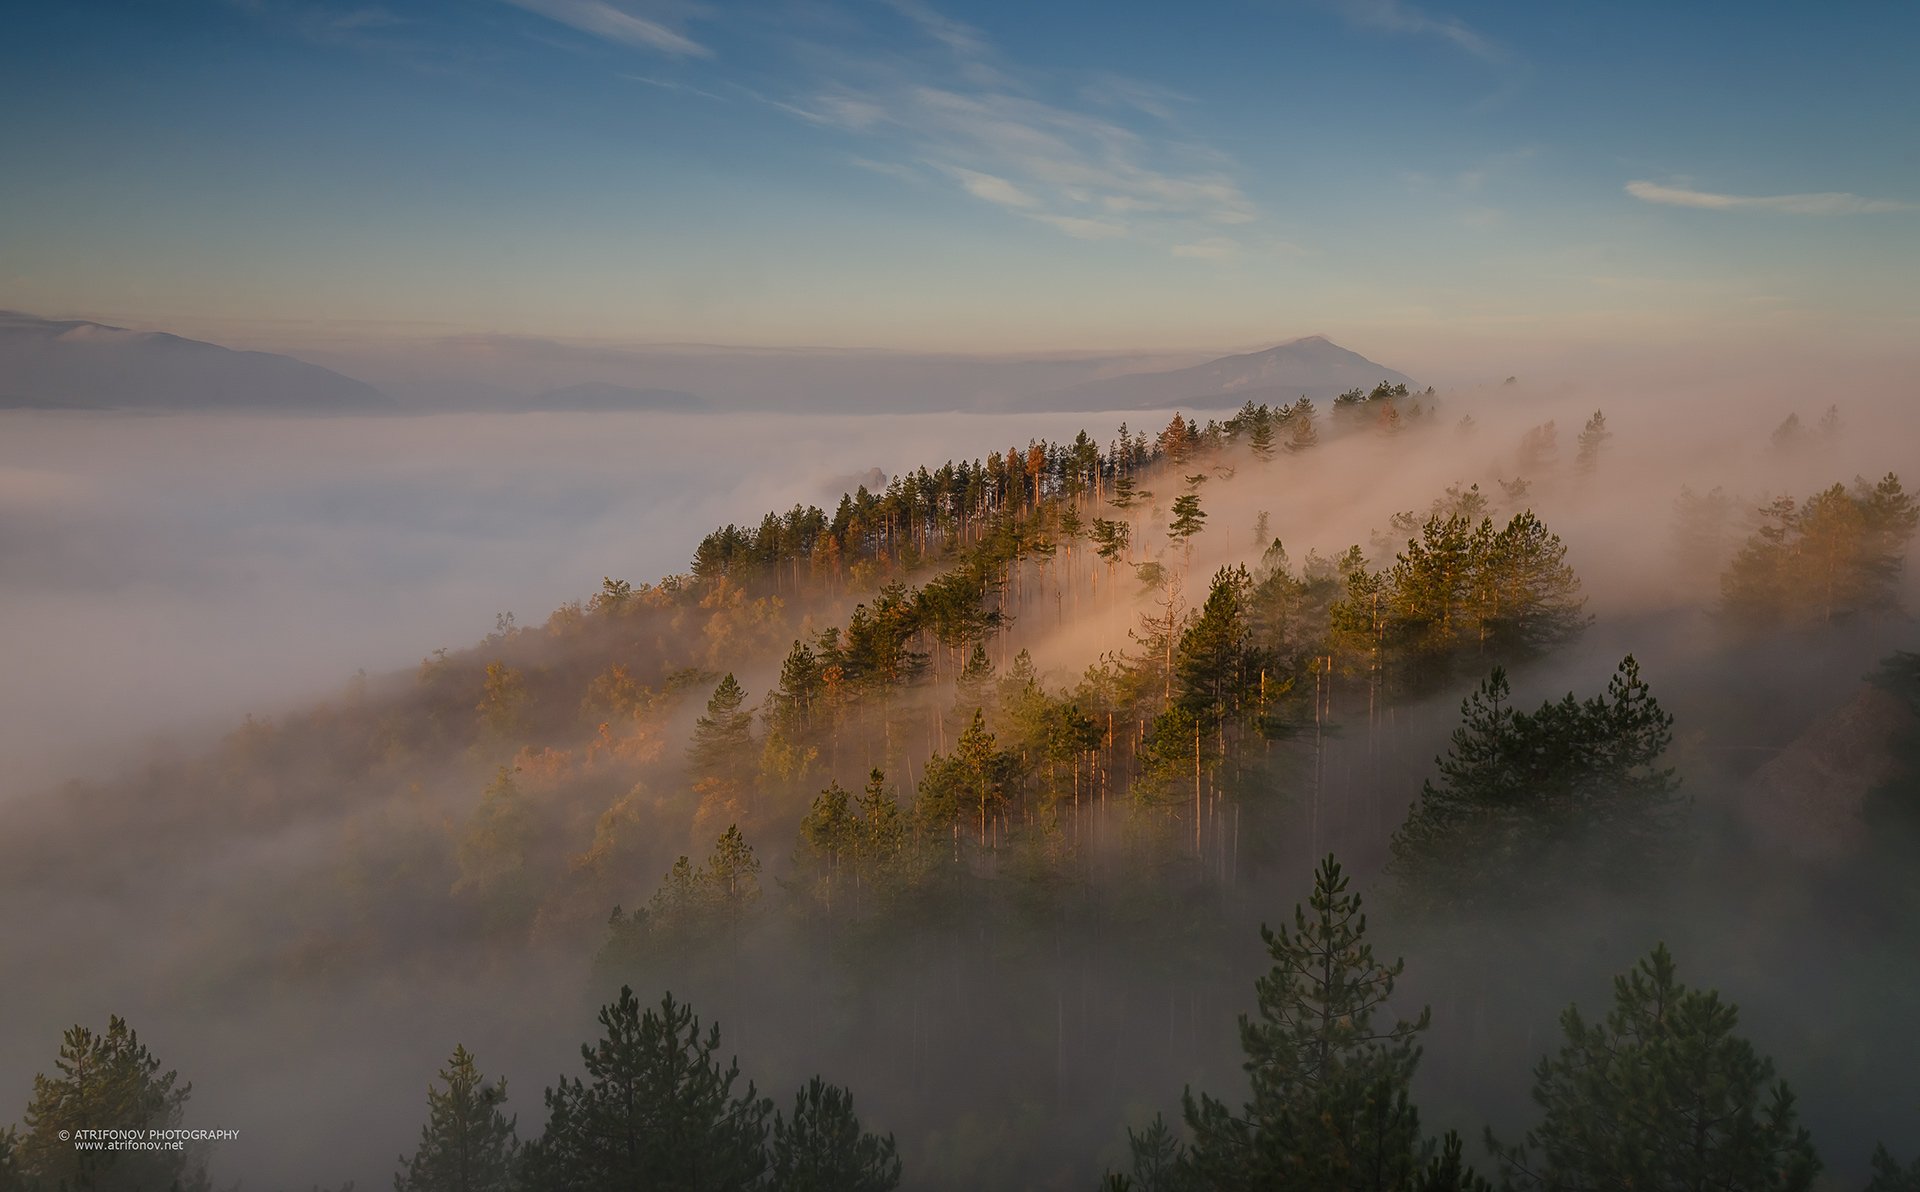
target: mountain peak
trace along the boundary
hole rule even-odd
[[[87,408],[159,410],[277,410],[291,412],[330,412],[389,408],[392,400],[374,388],[340,373],[283,355],[231,349],[162,332],[144,332],[78,319],[56,320],[0,310],[0,388],[6,404],[51,408]]]
[[[1411,378],[1337,344],[1321,334],[1311,334],[1258,351],[1223,357],[1183,369],[1106,378],[1077,385],[1042,399],[1053,408],[1069,409],[1230,408],[1249,402],[1283,405],[1300,397],[1327,399],[1354,387],[1369,388],[1382,382],[1412,384]]]

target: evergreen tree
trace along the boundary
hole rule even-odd
[[[1891,1152],[1883,1144],[1877,1145],[1871,1159],[1871,1177],[1864,1192],[1920,1192],[1920,1159],[1916,1159],[1911,1165],[1903,1167]]]
[[[1723,615],[1735,625],[1749,629],[1832,624],[1862,615],[1885,615],[1898,612],[1898,588],[1907,547],[1920,523],[1920,507],[1905,493],[1897,477],[1889,474],[1873,486],[1858,480],[1851,491],[1838,483],[1798,504],[1789,497],[1779,497],[1760,510],[1763,522],[1722,575]]]
[[[602,1038],[581,1048],[586,1079],[564,1077],[544,1095],[549,1118],[543,1138],[527,1146],[522,1178],[529,1192],[616,1192],[739,1192],[758,1187],[766,1168],[764,1145],[772,1102],[758,1097],[751,1081],[737,1097],[738,1061],[723,1069],[716,1058],[720,1034],[716,1025],[703,1036],[693,1011],[666,994],[658,1008],[642,1011],[630,988],[623,987],[617,1000],[601,1009]]]
[[[1201,508],[1198,496],[1191,492],[1175,498],[1172,508],[1172,517],[1168,532],[1169,538],[1183,546],[1190,556],[1192,548],[1191,539],[1203,528],[1207,515]]]
[[[1522,1190],[1607,1188],[1805,1192],[1820,1167],[1807,1131],[1797,1124],[1793,1095],[1748,1041],[1736,1036],[1737,1010],[1712,991],[1691,990],[1678,983],[1671,955],[1663,944],[1615,984],[1614,1008],[1603,1023],[1589,1025],[1573,1006],[1561,1018],[1565,1043],[1537,1067],[1533,1095],[1543,1117],[1519,1145],[1503,1146],[1487,1134],[1511,1187]]]
[[[471,1054],[458,1045],[447,1066],[438,1073],[444,1087],[428,1089],[429,1120],[422,1128],[419,1148],[411,1158],[403,1156],[394,1180],[395,1192],[509,1192],[518,1145],[513,1121],[505,1117],[499,1108],[507,1096],[504,1079],[489,1084],[479,1072]]]
[[[1430,907],[1469,911],[1548,897],[1555,891],[1636,879],[1675,850],[1679,799],[1673,771],[1658,764],[1672,737],[1672,717],[1661,710],[1631,655],[1621,663],[1606,695],[1579,702],[1571,693],[1530,713],[1512,708],[1506,674],[1498,668],[1462,706],[1462,725],[1454,732],[1448,753],[1437,761],[1441,782],[1426,781],[1406,820],[1393,836],[1391,869],[1414,902]]]
[[[36,1074],[24,1121],[25,1132],[13,1140],[11,1163],[17,1181],[27,1187],[70,1192],[191,1192],[209,1187],[198,1150],[81,1150],[70,1141],[75,1130],[156,1130],[180,1128],[192,1085],[179,1083],[177,1071],[165,1070],[124,1019],[113,1015],[104,1034],[77,1024],[64,1034],[55,1066],[57,1075]]]
[[[1576,468],[1582,475],[1590,475],[1596,470],[1600,454],[1612,434],[1606,427],[1606,422],[1603,412],[1596,410],[1577,437]]]
[[[744,761],[751,757],[753,711],[743,708],[745,692],[732,674],[728,672],[715,688],[707,703],[705,713],[697,719],[689,752],[689,760],[696,773],[738,783],[745,777]]]
[[[1529,509],[1513,517],[1503,529],[1489,539],[1483,536],[1475,540],[1481,551],[1472,585],[1483,653],[1512,662],[1539,656],[1577,636],[1587,625],[1578,577],[1565,561],[1566,547]]]
[[[1238,1114],[1211,1096],[1184,1095],[1185,1117],[1193,1138],[1189,1164],[1204,1188],[1226,1190],[1306,1189],[1377,1190],[1410,1188],[1424,1150],[1408,1089],[1421,1053],[1414,1040],[1429,1024],[1430,1012],[1386,1026],[1375,1021],[1389,1003],[1404,963],[1378,964],[1366,939],[1366,919],[1337,862],[1330,856],[1318,867],[1309,908],[1296,908],[1293,930],[1283,934],[1261,928],[1275,966],[1257,984],[1258,1016],[1239,1020],[1252,1096]]]
[[[521,921],[530,908],[535,892],[527,866],[537,827],[532,813],[513,776],[516,771],[503,765],[485,791],[456,849],[459,873],[452,892],[476,899],[491,925],[504,927]]]
[[[902,1168],[892,1136],[880,1137],[863,1130],[848,1092],[815,1076],[796,1095],[792,1118],[775,1115],[769,1152],[768,1192],[891,1192],[902,1180]]]
[[[1249,447],[1255,457],[1263,462],[1270,460],[1275,455],[1275,434],[1272,420],[1263,405],[1256,413],[1251,423],[1248,434]]]
[[[1442,1140],[1439,1150],[1419,1172],[1412,1185],[1413,1192],[1493,1192],[1493,1185],[1464,1162],[1462,1140],[1456,1131],[1449,1131]]]
[[[1129,1174],[1108,1173],[1103,1192],[1202,1192],[1203,1188],[1192,1168],[1189,1153],[1160,1114],[1156,1114],[1152,1122],[1139,1132],[1130,1127],[1127,1132],[1131,1166]]]
[[[1317,446],[1318,438],[1314,420],[1316,408],[1311,400],[1303,396],[1291,406],[1288,421],[1291,428],[1287,448],[1289,452],[1301,452]]]

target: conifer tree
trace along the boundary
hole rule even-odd
[[[1904,1168],[1883,1143],[1876,1147],[1871,1159],[1871,1177],[1864,1192],[1920,1192],[1920,1157]]]
[[[1248,440],[1250,449],[1256,458],[1263,462],[1271,460],[1275,453],[1275,434],[1272,420],[1263,405],[1255,414],[1248,433]]]
[[[742,1192],[757,1187],[766,1169],[764,1145],[772,1102],[757,1096],[752,1081],[736,1096],[739,1071],[736,1060],[723,1069],[716,1057],[720,1037],[717,1025],[703,1035],[693,1011],[666,994],[657,1008],[642,1010],[631,989],[623,986],[617,999],[600,1010],[601,1039],[581,1049],[586,1078],[564,1077],[544,1095],[549,1118],[543,1137],[527,1146],[521,1175],[528,1192],[576,1192],[581,1189],[641,1192]]]
[[[1203,528],[1207,516],[1201,507],[1199,497],[1192,492],[1176,497],[1172,506],[1172,518],[1168,531],[1169,538],[1182,546],[1190,557],[1192,549],[1191,539]]]
[[[1462,706],[1462,725],[1454,732],[1447,755],[1437,760],[1440,782],[1427,781],[1392,843],[1392,871],[1414,904],[1463,912],[1546,897],[1557,890],[1609,884],[1656,867],[1678,847],[1680,802],[1673,770],[1658,765],[1672,738],[1672,717],[1659,708],[1631,655],[1619,666],[1606,695],[1579,702],[1571,693],[1530,713],[1514,709],[1505,672],[1498,668]]]
[[[512,923],[527,911],[533,897],[533,883],[527,867],[536,827],[531,810],[514,777],[515,770],[503,765],[485,791],[456,849],[460,875],[453,886],[454,893],[476,899],[491,922],[498,927]]]
[[[1337,862],[1329,856],[1318,868],[1308,908],[1296,908],[1292,931],[1261,931],[1275,965],[1257,984],[1258,1015],[1240,1017],[1240,1032],[1252,1097],[1238,1113],[1210,1096],[1183,1096],[1186,1122],[1193,1137],[1189,1162],[1202,1187],[1223,1190],[1307,1189],[1374,1190],[1410,1188],[1424,1148],[1408,1090],[1421,1053],[1414,1039],[1430,1024],[1429,1010],[1410,1021],[1375,1022],[1387,1009],[1404,962],[1380,965],[1366,939],[1366,919]]]
[[[209,1186],[198,1150],[81,1150],[70,1139],[79,1130],[152,1130],[180,1128],[192,1085],[179,1082],[176,1070],[161,1071],[161,1064],[122,1017],[112,1016],[104,1034],[78,1024],[64,1033],[53,1075],[36,1074],[22,1132],[13,1142],[11,1164],[24,1187],[52,1190],[120,1189],[201,1190]]]
[[[504,1078],[489,1084],[479,1072],[471,1054],[458,1045],[439,1077],[444,1088],[428,1087],[429,1121],[422,1127],[420,1145],[411,1158],[402,1156],[394,1182],[395,1192],[507,1192],[514,1187],[513,1172],[518,1147],[514,1121],[505,1117],[499,1108],[507,1098]]]
[[[1303,396],[1290,407],[1290,415],[1288,419],[1291,429],[1287,448],[1289,452],[1301,452],[1317,446],[1318,438],[1314,420],[1316,408],[1311,400]]]
[[[1738,1012],[1715,992],[1688,989],[1676,980],[1673,958],[1662,944],[1630,973],[1615,979],[1614,1008],[1604,1022],[1589,1025],[1574,1006],[1561,1016],[1565,1043],[1537,1067],[1533,1095],[1543,1117],[1518,1145],[1503,1146],[1487,1134],[1510,1186],[1523,1192],[1580,1188],[1715,1189],[1730,1192],[1805,1192],[1820,1167],[1807,1131],[1798,1125],[1792,1092],[1748,1041],[1736,1035]]]
[[[1596,410],[1577,437],[1576,468],[1582,475],[1590,475],[1596,470],[1601,452],[1612,435],[1606,426],[1606,420],[1602,411]]]
[[[792,1117],[775,1114],[769,1150],[768,1192],[889,1192],[898,1187],[903,1174],[892,1135],[881,1137],[863,1130],[848,1092],[815,1076],[796,1095]]]
[[[1192,1167],[1189,1153],[1162,1116],[1157,1113],[1152,1122],[1141,1130],[1127,1129],[1131,1165],[1129,1173],[1108,1173],[1102,1192],[1202,1192],[1203,1188]]]
[[[1442,1140],[1438,1151],[1418,1173],[1412,1185],[1413,1192],[1494,1192],[1492,1184],[1473,1170],[1464,1160],[1462,1140],[1457,1132],[1449,1130]]]
[[[733,675],[728,672],[718,684],[710,697],[704,714],[697,719],[689,752],[689,761],[698,774],[738,781],[744,776],[743,760],[751,756],[752,724],[753,712],[743,708],[745,693]]]

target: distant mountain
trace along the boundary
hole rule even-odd
[[[1042,396],[1030,406],[1060,410],[1114,410],[1183,407],[1191,409],[1235,408],[1250,400],[1270,404],[1290,402],[1302,396],[1325,400],[1353,388],[1369,389],[1381,382],[1413,384],[1407,376],[1315,335],[1294,340],[1260,352],[1229,356],[1178,370],[1131,374],[1088,381]]]
[[[704,408],[705,404],[697,395],[680,390],[656,388],[632,388],[608,383],[588,382],[545,391],[528,399],[527,406],[531,409],[590,412],[660,410],[692,411]]]
[[[309,413],[391,409],[392,400],[369,385],[336,372],[283,355],[234,350],[165,333],[136,331],[80,320],[51,320],[0,310],[0,407],[161,411],[192,410],[247,410]]]

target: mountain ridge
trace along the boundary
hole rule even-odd
[[[314,413],[392,410],[393,399],[371,385],[330,369],[276,353],[237,350],[160,331],[140,331],[79,319],[48,319],[16,311],[0,310],[0,407],[43,409],[112,409],[150,412],[235,410]]]
[[[1369,389],[1382,381],[1413,386],[1413,378],[1341,346],[1320,334],[1311,334],[1253,352],[1233,354],[1178,369],[1128,374],[1082,382],[1040,396],[1029,408],[1059,410],[1145,409],[1178,406],[1199,409],[1234,408],[1247,401],[1280,405],[1302,396],[1324,400],[1353,388]]]

